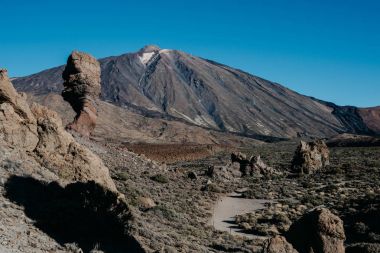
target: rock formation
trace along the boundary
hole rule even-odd
[[[267,239],[264,244],[262,253],[298,253],[298,251],[294,249],[292,245],[286,241],[286,239],[282,236],[275,236],[275,237]]]
[[[287,240],[301,253],[307,253],[311,252],[316,253],[344,253],[345,251],[344,245],[345,235],[343,224],[343,221],[337,216],[333,214],[326,208],[317,208],[303,216],[290,227],[286,235]]]
[[[250,160],[249,169],[249,174],[252,175],[256,174],[267,175],[279,174],[278,172],[271,167],[265,164],[263,160],[262,160],[260,156],[252,156]]]
[[[241,163],[245,163],[248,164],[249,162],[249,160],[247,160],[247,155],[243,153],[239,152],[235,152],[231,153],[231,162],[237,162],[241,164]]]
[[[84,136],[89,136],[94,129],[96,125],[97,114],[96,101],[98,99],[101,92],[100,75],[100,64],[95,58],[85,53],[74,51],[69,57],[64,71],[63,72],[62,76],[64,80],[64,89],[62,93],[63,98],[68,101],[76,113],[77,114],[73,122],[66,127],[73,130],[74,130]]]
[[[133,223],[134,217],[123,195],[118,192],[107,168],[103,164],[102,160],[88,149],[76,142],[72,135],[66,132],[57,113],[38,104],[28,105],[25,95],[17,93],[9,79],[6,70],[0,70],[0,201],[3,205],[0,211],[0,227],[2,242],[0,246],[0,252],[93,252],[94,247],[98,252],[108,251],[111,247],[114,251],[123,252],[146,252],[135,237]],[[145,204],[151,207],[155,205],[152,199],[147,199]]]
[[[12,85],[8,77],[6,70],[2,69],[0,72],[0,124],[1,138],[11,145],[23,148],[31,152],[37,144],[38,140],[37,128],[36,121],[25,99],[25,95],[17,93],[17,92]]]
[[[249,159],[247,159],[247,155],[244,154],[240,152],[237,153],[235,152],[230,155],[232,156],[231,157],[232,167],[239,167],[242,176],[265,175],[269,175],[277,173],[274,169],[266,165],[263,161],[260,156],[253,156]]]
[[[109,174],[108,168],[105,167],[99,157],[83,146],[77,143],[71,135],[64,130],[61,120],[55,112],[37,104],[33,104],[31,110],[27,103],[26,97],[17,93],[9,79],[5,70],[0,70],[0,138],[8,145],[16,149],[24,150],[27,155],[32,155],[42,165],[57,175],[65,182],[82,181],[80,182],[94,181],[106,187],[111,190],[116,191],[114,183]]]
[[[109,174],[108,168],[106,168],[100,158],[94,154],[89,150],[75,141],[73,137],[67,132],[63,128],[61,120],[56,112],[52,111],[45,107],[37,104],[32,104],[32,110],[37,120],[39,141],[34,151],[38,158],[41,162],[48,161],[46,167],[58,174],[60,178],[63,178],[70,181],[88,181],[93,180],[107,187],[112,190],[116,191],[116,188]]]
[[[300,173],[311,174],[315,172],[324,168],[329,165],[329,151],[327,146],[324,141],[320,140],[311,142],[307,143],[308,142],[301,141],[294,155],[292,162],[292,168],[294,172]]]
[[[243,153],[239,152],[233,152],[231,155],[231,161],[232,165],[231,167],[236,169],[237,167],[240,171],[242,176],[245,176],[249,174],[249,169],[247,169],[250,163],[250,160],[247,159],[247,155]]]

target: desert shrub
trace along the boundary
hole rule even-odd
[[[152,175],[151,180],[161,183],[168,183],[169,181],[167,177],[165,175],[161,174],[157,174],[153,176]]]
[[[302,198],[301,203],[308,206],[318,206],[324,204],[324,200],[320,197],[318,196],[308,195],[307,195]]]
[[[374,160],[366,159],[364,162],[365,166],[372,167],[376,167],[380,168],[380,161],[378,160]]]
[[[311,188],[315,185],[311,182],[309,181],[305,181],[301,182],[302,187],[305,188]]]
[[[117,179],[115,180],[120,180],[124,181],[128,180],[129,177],[127,172],[123,171],[119,172],[117,172],[115,176],[113,178]]]
[[[155,214],[164,218],[170,221],[174,221],[178,219],[179,218],[179,214],[174,210],[168,207],[168,206],[163,205],[159,205],[155,207],[152,210]]]
[[[344,172],[344,168],[342,168],[338,166],[330,166],[329,170],[326,171],[326,174],[330,174],[334,175],[339,174],[343,174]]]
[[[207,186],[207,191],[218,193],[221,193],[223,191],[222,188],[217,185],[213,183],[208,185]]]

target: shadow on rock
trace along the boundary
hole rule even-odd
[[[79,182],[70,184],[63,188],[55,182],[47,184],[32,178],[13,176],[6,183],[6,197],[25,208],[25,214],[32,219],[36,221],[35,225],[62,245],[66,243],[76,243],[85,252],[89,252],[97,245],[98,249],[108,252],[116,253],[121,252],[144,252],[138,242],[132,237],[128,235],[128,223],[132,217],[127,205],[123,201],[118,201],[117,194],[111,192],[94,182],[89,182],[85,183]]]

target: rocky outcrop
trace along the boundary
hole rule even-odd
[[[63,128],[61,120],[56,112],[52,111],[45,107],[37,104],[32,104],[32,110],[37,120],[39,141],[34,151],[39,161],[43,163],[47,162],[46,166],[60,176],[60,177],[70,181],[88,181],[93,180],[107,187],[112,190],[116,191],[116,188],[109,174],[109,170],[103,164],[100,158],[94,154],[89,150],[75,141],[73,137],[67,132]]]
[[[103,164],[102,160],[88,149],[77,142],[71,134],[65,131],[60,118],[56,112],[38,104],[29,105],[25,96],[16,92],[12,85],[5,70],[0,70],[0,202],[3,206],[0,211],[0,227],[2,242],[0,246],[0,252],[107,252],[111,250],[119,252],[146,252],[135,236],[134,216],[122,194],[118,192],[107,168]],[[145,199],[145,208],[151,208],[156,204],[150,199]],[[89,141],[85,138],[80,138],[79,141]]]
[[[231,158],[232,168],[239,168],[240,171],[242,176],[245,176],[249,174],[249,170],[250,160],[248,159],[246,154],[239,152],[235,152],[231,153]]]
[[[276,236],[272,238],[266,240],[263,247],[262,253],[298,253],[298,251],[294,249],[292,245],[286,241],[285,237],[281,236]]]
[[[271,167],[266,165],[260,156],[253,156],[248,159],[246,154],[239,152],[232,152],[231,155],[231,162],[225,166],[209,166],[205,172],[205,175],[212,178],[223,181],[228,181],[239,178],[247,176],[261,177],[266,176],[281,175],[281,173]]]
[[[239,167],[242,176],[264,175],[268,175],[277,174],[277,173],[274,169],[269,166],[266,165],[261,158],[260,155],[256,156],[253,156],[249,159],[247,159],[247,155],[240,152],[237,153],[235,152],[231,154],[231,161],[233,166],[231,167]]]
[[[63,72],[62,76],[64,80],[64,89],[62,93],[63,98],[68,101],[76,113],[77,114],[73,122],[66,127],[73,130],[74,130],[84,136],[90,136],[96,125],[97,113],[96,102],[101,92],[100,75],[100,63],[93,57],[85,53],[74,51],[69,57],[64,71]]]
[[[19,94],[12,85],[8,77],[6,70],[2,69],[0,72],[0,129],[1,133],[0,138],[12,145],[23,148],[31,152],[37,144],[38,140],[36,121],[25,99],[25,94]]]
[[[260,154],[259,156],[252,156],[250,160],[249,169],[250,167],[249,174],[251,175],[258,174],[263,175],[267,175],[282,174],[280,173],[271,167],[264,163],[263,159],[262,161]]]
[[[248,158],[247,160],[247,155],[243,153],[239,152],[234,152],[232,153],[231,154],[231,161],[232,163],[237,162],[241,164],[248,164],[249,162]]]
[[[307,213],[292,225],[286,235],[287,240],[301,253],[307,253],[311,252],[316,253],[344,253],[345,251],[344,245],[345,235],[343,224],[343,221],[337,216],[333,214],[326,208],[317,208],[310,212]]]
[[[26,97],[16,92],[7,76],[7,72],[1,69],[0,74],[0,137],[6,144],[27,154],[33,156],[40,164],[56,174],[59,178],[65,182],[69,182],[82,181],[80,182],[94,181],[104,186],[113,191],[117,190],[109,174],[108,168],[105,167],[99,157],[98,157],[85,147],[76,142],[72,136],[64,130],[61,120],[57,113],[37,104],[33,104],[31,109],[27,103]]]
[[[329,165],[329,151],[327,146],[324,141],[320,140],[308,142],[301,141],[294,155],[292,162],[292,168],[294,172],[300,173],[311,174],[324,168]]]

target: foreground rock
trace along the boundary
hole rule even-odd
[[[36,120],[27,103],[25,94],[19,94],[12,85],[8,77],[6,70],[2,69],[0,71],[0,126],[2,138],[9,144],[26,149],[28,151],[32,151],[38,143],[37,125]]]
[[[52,171],[53,171],[61,178],[71,181],[90,181],[92,180],[111,189],[116,192],[116,188],[109,174],[108,168],[106,168],[100,158],[85,147],[76,142],[74,138],[67,132],[63,128],[61,120],[57,114],[57,113],[37,104],[33,104],[32,110],[37,120],[39,141],[34,151],[37,156],[37,159]]]
[[[71,135],[64,130],[61,120],[56,113],[38,104],[33,104],[31,110],[26,101],[26,97],[17,93],[13,87],[9,79],[5,70],[0,70],[0,125],[1,137],[3,141],[14,148],[23,150],[34,156],[39,163],[57,175],[66,182],[83,181],[81,182],[94,181],[108,188],[113,191],[117,190],[109,174],[108,168],[105,167],[99,157],[83,146],[77,143]]]
[[[294,223],[293,223],[286,235],[287,240],[301,253],[307,253],[311,252],[316,253],[344,253],[345,251],[344,245],[345,235],[343,225],[343,221],[337,216],[333,214],[326,208],[318,208],[306,214],[300,219]]]
[[[329,151],[327,146],[324,141],[320,140],[308,142],[301,141],[299,146],[298,146],[293,158],[292,163],[292,168],[294,172],[300,173],[311,174],[316,172],[324,168],[329,165]]]
[[[264,244],[262,253],[298,253],[298,251],[294,249],[292,245],[286,241],[285,237],[281,236],[275,236],[275,237],[268,239]]]
[[[145,252],[142,245],[138,242],[134,235],[133,220],[134,216],[125,199],[116,189],[115,185],[110,176],[108,168],[104,166],[102,160],[87,148],[76,141],[64,128],[60,119],[56,113],[38,104],[28,105],[25,97],[14,90],[5,70],[0,70],[0,201],[1,205],[0,212],[0,252],[90,252],[94,249],[104,252]]]
[[[74,51],[69,57],[64,71],[62,75],[64,82],[64,89],[62,93],[63,98],[68,101],[76,113],[77,114],[73,122],[67,126],[70,129],[74,130],[84,136],[90,136],[96,125],[97,114],[96,101],[98,99],[101,92],[100,75],[100,63],[93,57],[85,53]]]

